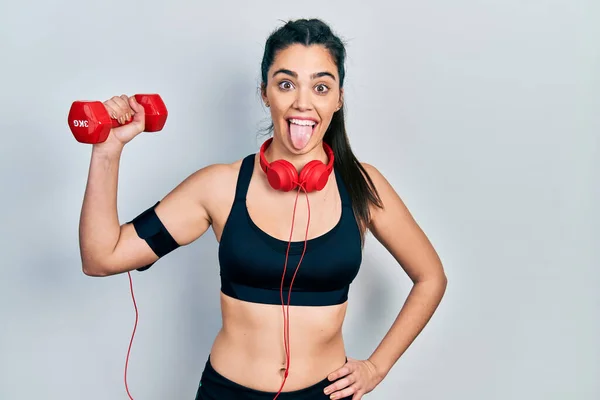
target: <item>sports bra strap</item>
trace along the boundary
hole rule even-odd
[[[235,201],[245,201],[249,186],[252,177],[254,166],[254,162],[255,154],[250,154],[243,159],[238,176],[236,186]]]

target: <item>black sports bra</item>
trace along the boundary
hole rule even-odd
[[[281,304],[281,280],[283,272],[288,242],[273,237],[264,232],[252,221],[246,206],[246,196],[254,169],[255,155],[251,154],[243,159],[237,181],[234,201],[220,239],[218,256],[220,265],[221,291],[228,296],[245,301],[268,304]],[[336,180],[342,203],[341,217],[333,229],[318,237],[307,240],[305,253],[293,284],[289,304],[301,306],[324,306],[344,303],[347,299],[350,285],[358,273],[362,260],[362,245],[359,229],[352,209],[349,195],[339,173],[334,169]],[[284,284],[283,295],[287,303],[289,286],[305,246],[305,241],[291,242]]]

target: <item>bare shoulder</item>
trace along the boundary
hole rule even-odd
[[[373,165],[365,162],[361,162],[361,165],[366,173],[370,179],[381,200],[383,208],[385,208],[387,204],[388,206],[390,201],[395,201],[399,200],[397,193],[388,180],[383,174],[380,170]],[[380,207],[372,207],[372,211],[374,211]],[[395,197],[398,199],[393,199]]]
[[[186,180],[192,186],[198,189],[206,187],[207,185],[216,190],[232,182],[236,182],[242,160],[238,160],[231,163],[217,163],[208,165],[192,173]]]
[[[371,204],[370,209],[370,229],[375,232],[385,224],[405,222],[413,219],[399,194],[389,181],[379,169],[373,165],[362,161],[361,165],[372,182],[373,186],[377,193],[381,202],[381,207]]]
[[[168,201],[169,196],[177,196],[178,192],[184,192],[205,207],[209,209],[211,204],[220,202],[233,193],[239,172],[242,160],[238,160],[231,163],[217,163],[208,165],[192,173],[172,192],[167,195],[164,200]]]
[[[378,241],[383,244],[401,265],[414,282],[432,276],[444,275],[438,255],[427,237],[415,220],[400,196],[387,179],[375,166],[365,163],[360,163],[371,179],[381,199],[382,207],[371,207],[370,230]]]
[[[376,186],[380,186],[385,184],[389,184],[386,179],[383,175],[376,167],[369,163],[363,162],[361,162],[361,165],[369,176],[373,181],[374,185],[379,189],[380,188]]]
[[[232,201],[234,196],[237,177],[241,160],[231,163],[221,163],[208,165],[197,170],[189,175],[172,190],[162,198],[155,210],[160,219],[178,243],[183,244],[190,243],[204,233],[212,223],[215,210],[217,210],[220,204]]]

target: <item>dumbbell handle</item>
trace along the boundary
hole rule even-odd
[[[111,124],[112,128],[116,128],[127,125],[132,122],[133,122],[133,116],[130,121],[126,121],[122,124],[119,123],[117,119],[113,119],[111,116]]]

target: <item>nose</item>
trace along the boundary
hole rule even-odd
[[[293,106],[300,111],[304,111],[312,109],[310,90],[306,88],[302,88],[296,91],[296,97]]]

